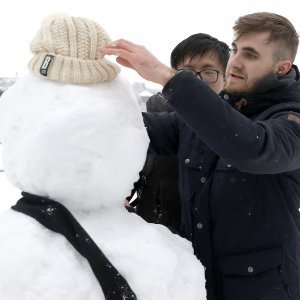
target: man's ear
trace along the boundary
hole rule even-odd
[[[289,60],[283,60],[285,61],[281,61],[277,63],[276,68],[276,72],[281,74],[285,74],[288,73],[291,68],[292,64],[293,63]]]

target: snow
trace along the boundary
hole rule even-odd
[[[14,187],[7,179],[3,171],[3,165],[1,157],[2,157],[2,146],[0,143],[0,212],[6,209],[7,209],[16,202],[16,200],[20,198],[21,196],[20,190]],[[1,102],[1,97],[0,100]]]
[[[103,293],[88,263],[72,246],[64,237],[47,229],[30,217],[12,210],[8,208],[19,199],[21,190],[59,201],[69,209],[117,269],[125,278],[139,299],[144,300],[200,300],[206,298],[205,293],[204,269],[195,256],[190,242],[172,233],[161,225],[147,223],[138,216],[125,210],[122,202],[129,193],[143,166],[149,141],[142,119],[137,99],[130,85],[121,75],[111,82],[86,85],[61,84],[27,75],[7,90],[0,99],[0,139],[2,147],[4,173],[0,172],[0,299],[11,300],[41,300],[56,299],[89,300],[104,299]]]

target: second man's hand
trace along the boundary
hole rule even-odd
[[[174,76],[176,71],[160,62],[152,53],[143,46],[135,44],[127,40],[121,39],[111,43],[100,49],[103,54],[109,55],[113,55],[117,56],[117,62],[126,67],[134,69],[139,75],[145,79],[159,84],[163,86]]]

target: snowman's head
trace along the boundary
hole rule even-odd
[[[138,179],[138,173],[142,169],[148,146],[148,139],[136,97],[129,83],[118,74],[119,67],[105,59],[97,50],[110,40],[104,30],[94,22],[86,19],[63,16],[55,16],[46,19],[31,46],[35,54],[28,67],[33,73],[21,79],[3,95],[0,101],[0,140],[3,146],[3,162],[6,174],[11,183],[20,189],[33,194],[48,197],[76,210],[88,210],[117,205],[121,206],[125,197],[129,195],[134,181]],[[83,39],[85,46],[77,47]]]

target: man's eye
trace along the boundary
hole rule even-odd
[[[250,58],[251,59],[256,58],[256,57],[255,53],[248,51],[247,50],[244,54],[246,58]]]
[[[207,75],[210,75],[215,74],[215,71],[211,70],[207,70],[203,72]]]

